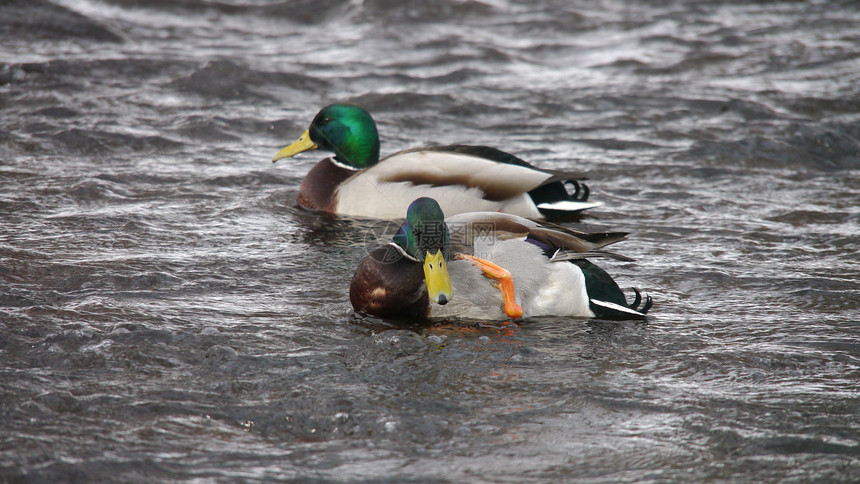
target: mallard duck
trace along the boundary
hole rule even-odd
[[[457,318],[491,320],[552,315],[590,318],[643,319],[653,303],[649,295],[642,306],[640,293],[636,289],[634,301],[629,305],[620,288],[607,273],[583,257],[610,257],[623,260],[631,259],[601,249],[625,238],[627,234],[622,232],[589,234],[541,224],[515,215],[495,212],[470,212],[445,218],[439,204],[431,198],[419,198],[409,206],[405,219],[391,242],[372,251],[359,264],[350,285],[350,300],[355,311],[388,319],[419,320],[438,318]]]
[[[334,153],[333,157],[322,159],[306,176],[299,190],[298,203],[305,208],[352,216],[388,219],[398,219],[414,199],[424,196],[436,199],[446,214],[451,215],[468,211],[499,211],[536,219],[565,217],[601,205],[587,201],[589,191],[587,186],[577,181],[582,175],[537,169],[514,155],[489,147],[460,145],[436,146],[401,151],[379,160],[380,145],[376,123],[365,110],[354,104],[332,104],[321,110],[298,140],[278,152],[273,158],[274,162],[308,150],[320,149]],[[573,193],[569,193],[566,187],[572,187]]]

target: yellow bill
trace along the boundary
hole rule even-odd
[[[310,150],[317,149],[318,145],[312,141],[309,134],[309,130],[306,130],[297,140],[288,146],[282,149],[273,157],[272,161],[275,162],[281,159],[291,157],[299,153]]]
[[[438,250],[434,253],[427,252],[423,266],[428,295],[431,300],[441,305],[445,304],[451,300],[453,296],[453,292],[445,260],[441,250]]]

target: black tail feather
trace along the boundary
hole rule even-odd
[[[646,295],[646,300],[644,306],[638,311],[644,314],[648,312],[652,306],[653,300],[651,296],[650,295]]]
[[[537,207],[542,204],[550,204],[563,201],[581,202],[585,202],[589,199],[590,190],[586,184],[574,179],[564,179],[566,180],[553,181],[529,191],[528,194]],[[556,210],[544,208],[537,208],[543,215],[550,218],[557,217],[563,217],[572,213],[562,210]]]
[[[590,191],[587,184],[578,182],[577,180],[565,180],[562,182],[563,186],[572,186],[574,190],[572,194],[565,189],[568,195],[567,199],[573,201],[578,201],[583,202],[587,201],[590,194]]]
[[[629,305],[627,306],[631,309],[636,310],[636,309],[639,305],[641,301],[641,295],[638,289],[637,288],[633,288],[635,295],[633,302]]]
[[[643,314],[647,313],[653,304],[653,300],[650,295],[646,295],[644,303],[640,309],[639,306],[642,301],[641,294],[639,290],[636,287],[632,288],[635,294],[633,302],[626,307],[639,312]]]
[[[651,307],[653,302],[650,296],[645,297],[644,305],[639,309],[643,297],[637,288],[633,288],[634,298],[632,303],[628,304],[625,295],[621,289],[608,273],[598,266],[585,259],[571,259],[572,263],[580,267],[585,279],[586,288],[590,301],[590,307],[595,316],[602,319],[634,319],[645,320],[645,314]]]

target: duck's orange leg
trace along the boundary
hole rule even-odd
[[[456,253],[453,259],[469,260],[472,264],[481,269],[484,275],[498,282],[498,286],[502,293],[504,302],[504,309],[507,316],[513,318],[521,318],[523,315],[523,309],[515,300],[514,286],[511,273],[505,269],[489,261],[468,254]]]

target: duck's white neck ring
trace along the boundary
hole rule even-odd
[[[350,166],[339,161],[334,157],[330,158],[331,163],[338,167],[349,170],[353,172],[356,172],[360,170],[356,167]]]
[[[387,244],[393,247],[404,257],[412,261],[417,262],[421,262],[420,260],[410,255],[400,246],[396,243],[394,242],[390,242]]]

